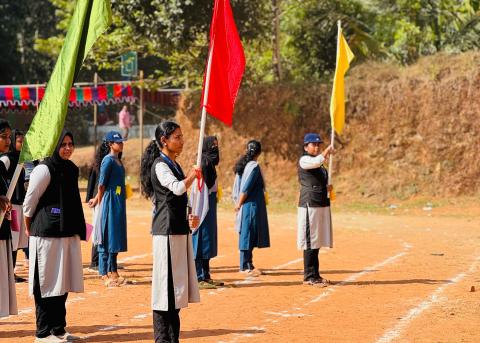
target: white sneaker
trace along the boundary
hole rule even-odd
[[[59,336],[55,336],[57,337],[64,340],[64,342],[69,342],[81,340],[82,338],[78,336],[75,336],[67,332],[65,332],[65,334]]]
[[[53,343],[63,343],[68,341],[54,335],[51,335],[43,338],[36,337],[35,342]]]

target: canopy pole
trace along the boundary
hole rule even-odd
[[[97,112],[98,110],[96,102],[94,102],[93,124],[94,126],[94,154],[96,153],[97,149],[97,131],[98,119]],[[94,87],[96,88],[98,84],[98,75],[96,71],[94,74]]]

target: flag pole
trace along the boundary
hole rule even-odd
[[[10,202],[13,193],[15,188],[18,182],[19,177],[21,172],[23,168],[23,163],[18,163],[15,170],[11,181],[7,192],[6,196]],[[6,212],[2,211],[0,215],[0,226],[1,226],[5,217]],[[15,144],[14,141],[13,144]]]
[[[198,147],[197,152],[197,157],[196,166],[201,167],[202,150],[203,146],[204,137],[206,121],[206,107],[208,100],[209,89],[211,72],[211,68],[214,46],[214,41],[212,38],[211,45],[212,43],[209,53],[205,81],[205,88],[203,97],[202,110],[199,139]],[[196,214],[195,213],[196,209],[196,204],[197,196],[193,196],[192,209],[192,213]],[[200,180],[197,175],[197,180],[196,185],[194,183],[194,190],[197,186],[197,191],[200,192]]]
[[[204,138],[204,134],[206,122],[206,107],[208,100],[211,71],[211,67],[214,48],[214,40],[212,40],[212,45],[210,50],[209,55],[207,66],[205,82],[205,89],[203,98],[202,111],[199,140],[196,165],[200,167],[201,165],[202,150]]]
[[[328,185],[332,185],[332,180],[333,160],[333,156],[331,153],[329,156],[328,181]],[[337,23],[338,28],[337,39],[337,51],[336,64],[338,64],[338,59],[340,42],[341,28],[341,20],[338,20]],[[331,114],[331,138],[330,145],[334,148],[335,133],[334,118],[332,112]],[[330,191],[329,193],[329,198],[330,196]]]

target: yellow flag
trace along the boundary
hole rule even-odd
[[[330,106],[330,112],[332,127],[339,134],[341,134],[343,130],[345,121],[345,100],[344,77],[350,66],[350,62],[354,59],[354,55],[350,49],[343,35],[341,28],[339,28],[337,47],[336,68]]]

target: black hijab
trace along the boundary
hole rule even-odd
[[[211,189],[214,185],[217,177],[216,168],[215,168],[219,163],[219,151],[218,146],[214,146],[214,142],[217,141],[216,136],[209,136],[204,139],[202,150],[202,162],[201,164],[203,177],[208,188]]]
[[[48,200],[54,193],[56,199],[58,192],[61,210],[60,225],[56,232],[48,232],[53,237],[69,237],[78,234],[83,241],[86,236],[86,228],[78,184],[79,169],[71,160],[65,160],[60,157],[59,151],[65,137],[69,136],[74,144],[74,138],[71,132],[64,130],[61,134],[56,147],[51,157],[46,158],[42,163],[48,166],[51,176],[51,180],[49,186],[40,200],[37,210],[38,211],[44,197]],[[40,232],[34,233],[40,236],[45,233],[41,232],[42,226],[40,223],[38,227]],[[48,234],[44,237],[51,237]]]
[[[16,138],[19,136],[24,136],[24,134],[22,131],[15,129],[14,128],[11,132],[11,143],[9,147],[9,151],[7,154],[10,160],[10,169],[8,170],[12,170],[12,176],[14,171],[19,160],[20,153],[21,152],[16,150]]]
[[[74,143],[74,138],[72,133],[66,130],[63,130],[60,136],[59,140],[51,157],[47,158],[49,160],[50,164],[54,166],[57,171],[57,168],[60,172],[60,169],[67,168],[72,164],[74,163],[69,160],[65,160],[60,156],[59,152],[62,144],[65,137],[68,136],[71,138],[73,145]]]

